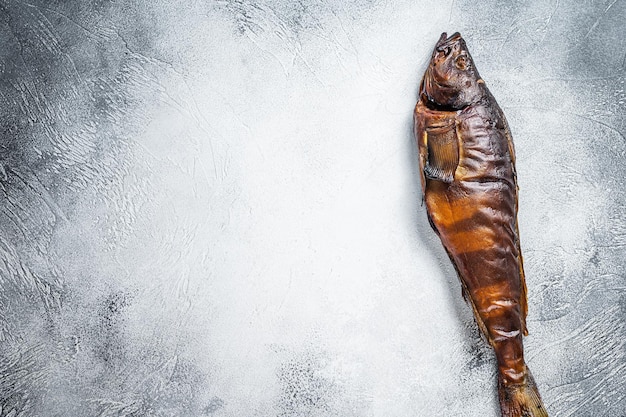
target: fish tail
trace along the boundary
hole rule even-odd
[[[498,390],[502,417],[549,417],[544,406],[531,373],[527,367],[527,373],[525,382],[517,384],[505,384],[500,374],[498,377]]]

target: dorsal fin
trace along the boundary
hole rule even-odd
[[[526,323],[526,319],[528,310],[527,289],[523,264],[523,259],[521,251],[519,228],[516,215],[515,231],[516,239],[516,244],[518,252],[518,261],[520,276],[520,284],[521,290],[520,303],[522,319],[522,329],[524,335],[528,335],[528,331]],[[509,150],[509,154],[513,171],[513,180],[516,190],[516,208],[518,205],[518,199],[517,195],[519,187],[518,187],[515,163],[516,161],[515,150],[508,122],[502,111],[498,111],[504,126],[504,131],[507,139]]]

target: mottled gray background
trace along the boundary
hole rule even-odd
[[[528,280],[530,312],[526,354],[551,416],[626,416],[626,285],[625,281],[626,213],[626,87],[626,1],[339,1],[238,0],[234,1],[90,1],[0,0],[0,103],[2,138],[0,145],[0,416],[197,416],[236,417],[498,416],[493,356],[478,334],[453,270],[426,221],[419,184],[411,121],[418,83],[441,31],[463,33],[480,71],[508,117],[517,147],[520,194],[520,227]]]

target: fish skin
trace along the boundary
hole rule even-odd
[[[414,118],[424,199],[430,224],[441,240],[460,278],[464,294],[472,307],[479,327],[494,350],[497,359],[499,396],[503,416],[543,417],[547,415],[529,370],[525,363],[522,337],[527,334],[526,323],[527,305],[526,288],[517,222],[518,196],[514,148],[509,128],[503,113],[476,69],[462,36],[457,33],[448,38],[445,32],[438,41],[420,86],[420,98],[415,108]]]

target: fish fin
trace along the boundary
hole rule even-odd
[[[525,274],[523,264],[523,258],[521,253],[521,249],[519,241],[519,233],[517,224],[517,220],[516,223],[517,242],[518,256],[518,260],[520,276],[520,307],[522,327],[522,332],[524,336],[528,336],[528,331],[526,321],[527,314],[528,310],[527,291],[527,287],[525,278]]]
[[[430,179],[450,183],[454,182],[454,175],[459,162],[459,147],[457,133],[455,124],[448,125],[427,127],[425,131],[427,151],[427,159],[424,168],[424,175]]]
[[[426,188],[426,182],[424,172],[424,168],[426,164],[427,156],[426,134],[424,130],[425,114],[425,107],[420,100],[417,104],[414,114],[414,129],[415,137],[418,147],[420,171],[420,180],[422,188],[422,196],[425,200]]]
[[[475,320],[482,334],[491,347],[493,344],[493,340],[490,336],[487,327],[479,313],[477,308],[467,288],[461,278],[462,286],[463,290],[462,290],[464,297],[469,304],[472,308],[474,315]]]
[[[464,299],[471,307],[474,314],[475,320],[482,334],[485,338],[489,345],[493,345],[493,342],[490,336],[486,326],[478,311],[477,307],[476,307],[469,291],[462,277],[461,273],[451,252],[446,248],[445,248],[448,255],[454,267],[458,277],[461,284],[462,295]]]
[[[523,264],[523,260],[520,243],[518,222],[516,217],[515,231],[516,235],[516,243],[518,254],[518,261],[520,276],[520,285],[521,291],[520,304],[522,323],[522,330],[524,336],[528,335],[528,331],[526,323],[526,319],[528,310],[527,293],[527,288]],[[499,111],[504,128],[504,132],[508,143],[510,161],[513,169],[513,180],[516,190],[516,194],[519,189],[515,165],[516,160],[515,149],[509,125],[507,120],[502,111]],[[516,211],[518,206],[517,195],[516,197]]]
[[[527,367],[527,373],[525,382],[520,384],[505,384],[500,373],[498,376],[498,390],[502,417],[549,417],[544,406],[532,375]]]

